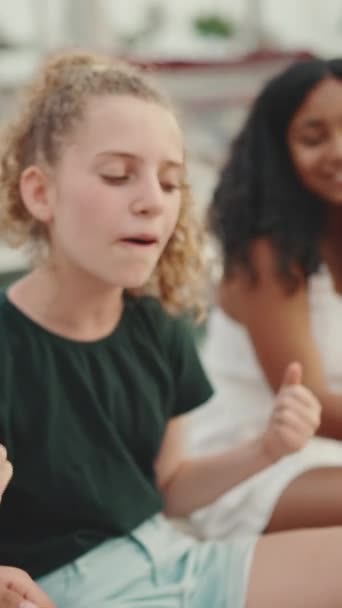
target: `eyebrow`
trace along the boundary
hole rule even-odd
[[[118,157],[129,160],[142,160],[142,158],[138,155],[130,153],[120,151],[108,150],[109,151],[104,151],[97,154],[96,157],[99,158],[108,156],[109,157]],[[183,162],[178,161],[171,159],[165,159],[163,162],[169,166],[179,168],[183,168],[184,164]]]

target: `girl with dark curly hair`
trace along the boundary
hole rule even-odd
[[[320,399],[323,408],[322,421],[317,435],[301,453],[292,456],[226,494],[213,505],[197,514],[195,519],[204,535],[216,537],[228,536],[242,531],[255,532],[333,525],[342,521],[342,356],[342,59],[328,60],[314,59],[294,64],[270,81],[259,94],[223,168],[210,210],[210,223],[223,251],[224,270],[218,293],[219,306],[211,316],[203,357],[216,389],[216,395],[210,403],[193,414],[191,426],[193,448],[197,452],[217,449],[231,443],[238,444],[260,432],[266,423],[272,406],[273,392],[280,387],[282,369],[290,361],[297,360],[303,365],[304,383]]]

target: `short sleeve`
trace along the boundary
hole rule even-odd
[[[175,397],[172,412],[172,416],[182,415],[203,404],[213,395],[213,390],[200,361],[192,333],[188,323],[178,319],[174,321],[174,326],[172,330],[172,338],[170,341],[170,356],[175,385]]]

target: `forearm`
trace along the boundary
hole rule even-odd
[[[211,503],[223,494],[238,484],[268,467],[274,462],[266,450],[261,439],[257,439],[244,444],[234,449],[217,454],[195,458],[183,461],[167,484],[162,490],[165,502],[165,510],[168,515],[178,517],[188,515],[194,511]]]

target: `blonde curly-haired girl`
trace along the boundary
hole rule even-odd
[[[177,313],[199,309],[202,267],[200,259],[201,240],[192,211],[186,175],[182,132],[169,104],[142,72],[105,58],[83,53],[70,54],[49,60],[27,91],[23,108],[3,135],[0,183],[1,233],[13,243],[29,243],[36,256],[36,268],[10,287],[0,300],[0,441],[7,447],[15,472],[0,509],[0,564],[25,569],[61,608],[127,606],[203,608],[334,607],[341,603],[342,585],[338,567],[342,557],[342,530],[306,532],[263,538],[245,538],[225,543],[202,543],[175,530],[162,513],[183,517],[215,500],[228,489],[306,444],[319,425],[320,404],[301,383],[301,369],[295,362],[287,370],[266,432],[235,450],[189,460],[183,450],[183,415],[207,400],[213,392],[199,362],[192,339]]]

